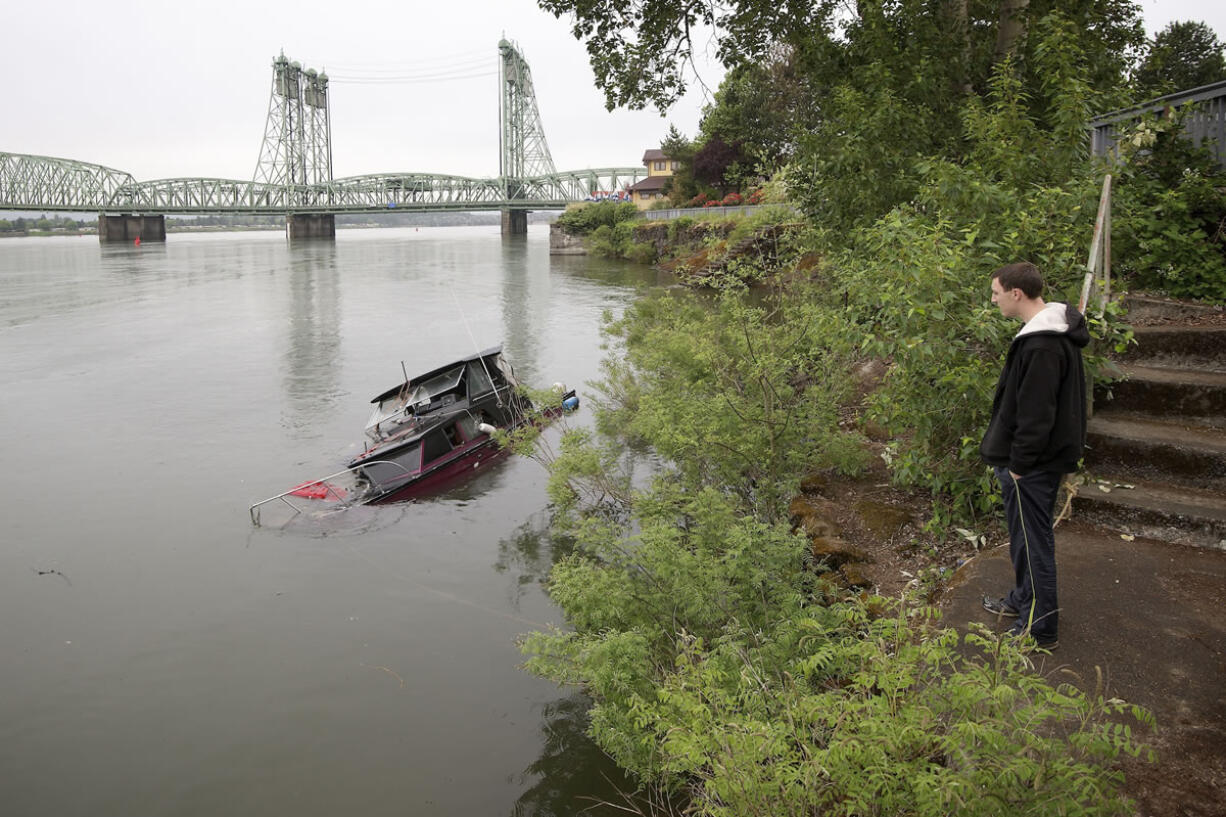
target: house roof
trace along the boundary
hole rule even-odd
[[[647,149],[642,160],[645,163],[657,160],[666,160],[669,158],[661,149]]]
[[[668,182],[671,177],[662,175],[660,176],[650,176],[632,185],[628,188],[630,191],[645,192],[662,190]]]

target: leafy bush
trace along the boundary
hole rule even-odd
[[[1113,216],[1115,274],[1123,276],[1135,287],[1160,291],[1175,296],[1219,302],[1226,300],[1226,174],[1207,149],[1196,149],[1181,134],[1183,119],[1191,112],[1185,111],[1180,115],[1147,119],[1122,136],[1120,144],[1122,162],[1111,166],[1118,175]]]
[[[639,211],[632,202],[605,201],[587,204],[565,211],[556,221],[566,233],[573,235],[588,235],[604,225],[610,227],[639,217]]]
[[[641,300],[607,330],[611,339],[624,343],[624,355],[607,363],[598,426],[611,439],[642,439],[675,467],[683,484],[694,490],[709,486],[744,498],[747,507],[768,518],[780,518],[804,471],[826,465],[848,472],[858,472],[863,461],[855,436],[848,442],[837,426],[839,400],[851,390],[846,364],[831,352],[812,352],[803,344],[804,318],[794,312],[804,305],[785,302],[753,305],[731,290],[711,302],[665,296]]]
[[[867,417],[884,425],[895,437],[887,454],[897,481],[927,488],[934,494],[937,523],[989,512],[998,502],[995,487],[978,454],[978,443],[987,422],[995,381],[1016,325],[1001,318],[988,302],[989,273],[997,266],[1024,258],[1039,265],[1049,284],[1047,299],[1076,302],[1100,184],[1084,153],[1084,110],[1090,95],[1084,83],[1083,58],[1074,47],[1066,25],[1052,15],[1038,28],[1048,47],[1038,51],[1047,78],[1047,121],[1057,127],[1044,129],[1033,113],[1036,102],[1024,93],[1013,66],[1006,61],[994,75],[989,96],[969,101],[963,111],[966,160],[927,159],[913,164],[913,199],[870,225],[845,232],[830,230],[820,232],[824,276],[812,296],[844,324],[841,331],[813,338],[816,343],[855,343],[864,356],[890,361],[884,384],[868,400]],[[1090,326],[1099,343],[1088,361],[1094,372],[1104,351],[1127,341],[1127,334],[1112,313]]]
[[[935,612],[898,602],[830,596],[801,565],[804,543],[782,524],[767,524],[744,512],[737,501],[713,486],[691,492],[667,477],[632,498],[624,518],[590,516],[579,526],[575,553],[555,567],[549,588],[575,630],[534,633],[522,641],[529,670],[559,682],[582,684],[594,699],[590,732],[601,747],[646,784],[688,796],[690,813],[706,815],[834,814],[982,815],[1008,802],[1011,813],[1109,815],[1131,813],[1117,789],[1122,777],[1111,761],[1142,752],[1128,727],[1108,720],[1122,714],[1150,724],[1145,711],[1044,681],[1014,644],[979,630],[965,637],[929,626]]]
[[[590,731],[601,747],[646,784],[686,797],[689,813],[833,815],[1128,814],[1113,760],[1142,751],[1118,716],[1149,723],[1146,712],[1041,679],[1017,645],[977,630],[966,636],[936,627],[934,612],[907,601],[847,598],[807,566],[806,542],[789,529],[786,506],[802,473],[819,470],[855,473],[864,467],[865,446],[851,422],[860,412],[894,432],[885,454],[898,481],[932,489],[943,522],[992,509],[997,495],[976,452],[1002,358],[1016,327],[988,305],[988,275],[998,265],[1027,258],[1045,270],[1053,299],[1076,297],[1100,181],[1086,162],[1084,123],[1095,97],[1086,83],[1096,68],[1082,36],[1059,15],[1044,15],[1030,29],[1026,70],[1043,81],[1025,84],[1011,61],[1000,64],[984,97],[967,96],[956,122],[930,122],[900,94],[837,87],[822,106],[831,123],[815,164],[787,175],[810,214],[821,216],[780,263],[780,272],[805,269],[804,282],[749,296],[734,282],[704,298],[672,294],[639,302],[608,329],[611,344],[596,405],[596,431],[568,431],[551,463],[549,488],[559,526],[573,536],[574,552],[554,569],[549,590],[574,630],[530,634],[523,642],[530,670],[560,682],[582,684],[595,700]],[[855,389],[847,372],[867,357],[885,363],[885,380],[867,397]],[[1091,321],[1100,348],[1128,340],[1110,312]],[[658,477],[648,482],[627,465],[626,448],[651,451]],[[956,153],[933,149],[949,131],[959,131]],[[599,229],[599,241],[616,248],[619,228]],[[911,141],[912,125],[937,139]]]

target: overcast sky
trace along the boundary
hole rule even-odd
[[[272,60],[278,53],[330,74],[334,176],[417,171],[488,177],[498,173],[496,45],[503,36],[518,42],[531,67],[543,127],[558,170],[637,165],[645,148],[657,146],[672,123],[692,137],[706,96],[698,85],[663,118],[655,110],[606,112],[582,45],[571,37],[569,22],[540,10],[534,0],[453,0],[441,3],[410,0],[295,0],[289,4],[216,0],[206,3],[168,3],[164,0],[57,0],[8,3],[0,36],[0,68],[10,79],[0,106],[0,151],[72,158],[125,170],[141,180],[177,177],[253,178],[268,111]],[[1173,20],[1202,20],[1226,40],[1226,3],[1221,0],[1140,0],[1151,34]],[[713,61],[700,55],[699,74],[712,90],[724,73]]]

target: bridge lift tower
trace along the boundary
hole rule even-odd
[[[543,131],[529,67],[523,56],[514,44],[504,39],[499,42],[501,99],[500,110],[500,167],[499,180],[508,201],[527,198],[528,194],[523,180],[531,177],[554,176],[556,171]],[[504,235],[526,234],[528,210],[512,207],[502,210],[502,231]]]
[[[333,181],[328,78],[326,73],[304,68],[281,55],[273,61],[273,79],[264,138],[253,181],[284,189],[287,201],[298,201],[302,196],[294,194],[295,189],[303,190],[308,198],[305,204],[318,204],[308,199]],[[289,238],[335,238],[334,215],[314,213],[291,214],[286,218]]]

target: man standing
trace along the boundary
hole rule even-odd
[[[1004,317],[1025,321],[1010,347],[996,389],[990,421],[979,450],[984,461],[993,466],[1001,488],[1008,525],[1015,586],[1002,598],[983,597],[984,608],[998,615],[1016,617],[1011,636],[1029,635],[1041,648],[1054,649],[1057,645],[1058,608],[1053,513],[1063,474],[1076,471],[1081,460],[1086,428],[1085,378],[1081,350],[1090,340],[1084,316],[1070,305],[1043,302],[1043,277],[1035,265],[1024,262],[1006,265],[994,271],[991,278],[992,299]]]

